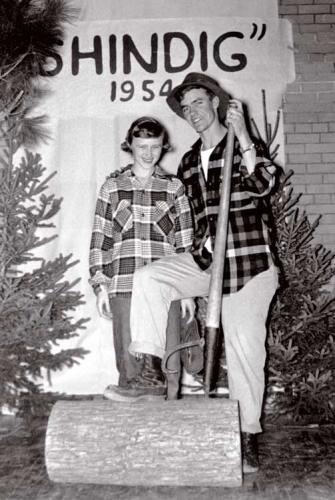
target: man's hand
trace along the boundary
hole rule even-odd
[[[226,116],[226,120],[227,124],[232,124],[234,132],[240,143],[242,149],[246,148],[250,144],[251,140],[247,130],[243,109],[241,101],[234,99],[229,100],[229,104]]]
[[[109,319],[110,321],[113,317],[111,309],[107,290],[103,287],[102,287],[97,296],[97,308],[100,316],[104,318],[105,319]]]
[[[246,126],[245,118],[242,104],[239,100],[235,99],[230,99],[226,117],[227,126],[229,124],[233,125],[234,132],[240,144],[242,155],[249,174],[250,175],[252,174],[255,168],[256,156],[255,146],[252,142]]]
[[[187,324],[191,322],[194,318],[195,314],[195,302],[193,298],[184,298],[186,299],[181,299],[181,307],[182,317],[184,318],[187,314],[188,312],[189,318]]]

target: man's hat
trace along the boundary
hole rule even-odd
[[[207,75],[202,73],[193,72],[188,74],[187,74],[182,83],[174,88],[167,97],[167,102],[171,109],[180,117],[184,118],[180,102],[177,97],[181,91],[191,86],[198,86],[212,91],[219,99],[218,116],[220,121],[223,122],[225,118],[230,97],[220,86],[216,80]]]

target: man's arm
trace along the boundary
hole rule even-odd
[[[271,162],[262,155],[260,149],[251,139],[246,126],[242,103],[235,99],[231,99],[227,114],[227,123],[233,126],[235,135],[239,141],[242,158],[240,169],[243,179],[246,191],[255,197],[263,197],[269,194],[275,183],[275,177],[277,173],[277,169]]]
[[[175,203],[176,212],[175,227],[176,249],[177,253],[188,251],[192,247],[194,233],[193,232],[193,222],[190,205],[188,201],[182,181],[182,171],[180,167],[178,170],[178,176],[181,181],[178,185],[178,189],[176,194]],[[182,317],[186,317],[188,314],[188,319],[187,323],[189,323],[194,319],[195,313],[195,302],[193,298],[186,298],[181,300],[181,307]]]
[[[274,186],[276,181],[276,177],[278,173],[276,166],[269,160],[260,155],[257,154],[256,159],[255,169],[251,174],[247,173],[246,168],[242,160],[240,168],[243,178],[243,182],[245,189],[248,193],[254,197],[264,197],[268,195],[271,191]]]

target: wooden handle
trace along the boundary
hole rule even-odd
[[[234,147],[234,131],[231,123],[228,128],[224,163],[222,171],[222,186],[218,216],[214,250],[208,301],[206,321],[206,327],[215,328],[219,328],[220,321],[222,294],[222,288],[226,250],[229,214],[231,181]]]

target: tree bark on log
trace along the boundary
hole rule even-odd
[[[133,403],[119,403],[104,400],[84,401],[58,401],[53,408],[48,423],[45,450],[45,458],[48,475],[52,481],[66,483],[83,483],[150,486],[164,485],[193,486],[220,486],[233,487],[240,486],[242,481],[239,420],[237,401],[222,398],[210,399],[199,397],[193,397],[175,401],[140,401]]]

